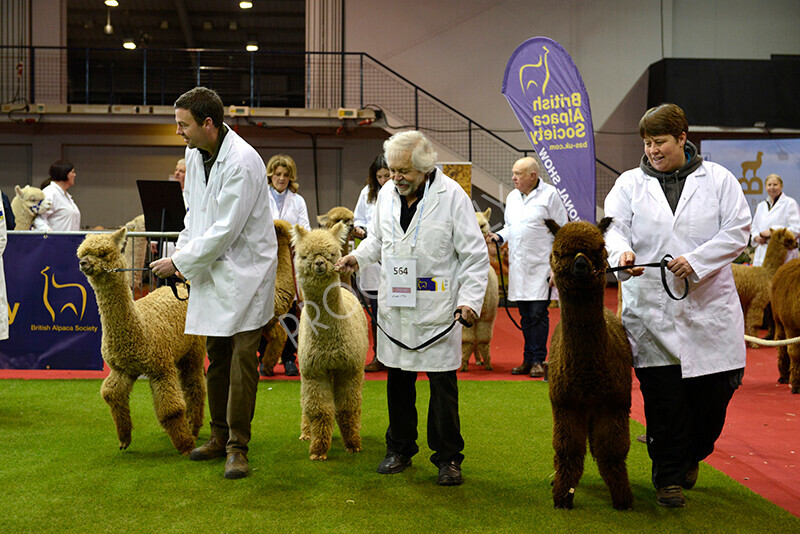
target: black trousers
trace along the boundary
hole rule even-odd
[[[458,388],[456,370],[443,372],[427,372],[430,386],[430,398],[427,425],[428,447],[435,452],[429,459],[438,467],[449,461],[455,461],[460,465],[464,457],[462,453],[464,443],[460,430],[460,422],[458,410]],[[394,368],[388,368],[387,389],[389,424],[386,434],[387,452],[400,454],[407,457],[412,457],[420,450],[416,442],[418,436],[417,429],[418,416],[416,406],[416,391],[415,384],[418,373]]]
[[[741,380],[743,369],[728,371],[692,378],[681,378],[681,365],[635,368],[636,375],[640,382],[644,403],[647,431],[648,452],[652,462],[652,482],[657,489],[665,486],[681,484],[692,464],[703,460],[713,452],[715,443],[723,428],[728,404]]]
[[[547,356],[547,340],[549,332],[549,318],[548,307],[551,300],[543,300],[539,301],[518,301],[517,304],[521,317],[520,325],[522,329],[524,341],[523,358],[524,362],[535,364],[540,364],[544,362]]]

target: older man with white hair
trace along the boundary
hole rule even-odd
[[[416,381],[418,372],[427,372],[431,391],[427,429],[428,446],[435,452],[430,459],[439,469],[437,482],[441,485],[457,485],[463,482],[461,470],[464,443],[460,430],[457,377],[461,356],[461,325],[453,319],[458,316],[471,325],[481,311],[488,277],[489,259],[471,202],[463,188],[435,167],[436,154],[429,140],[419,131],[404,131],[394,135],[383,144],[392,179],[380,189],[367,236],[353,253],[341,259],[336,266],[342,271],[352,271],[381,260],[378,315],[379,319],[378,354],[388,369],[387,389],[389,424],[386,434],[387,454],[376,470],[382,474],[400,473],[411,464],[411,459],[419,450],[417,439]]]

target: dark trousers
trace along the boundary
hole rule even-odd
[[[521,317],[521,324],[524,340],[523,361],[534,364],[544,362],[547,355],[547,340],[549,332],[549,316],[548,312],[549,300],[543,300],[539,301],[518,301],[517,304]]]
[[[444,463],[452,460],[460,464],[465,456],[461,453],[464,443],[460,430],[460,422],[458,410],[458,394],[457,375],[455,370],[443,372],[427,372],[431,389],[427,425],[428,447],[435,452],[430,459],[437,467]],[[410,458],[420,450],[416,442],[418,435],[417,430],[416,387],[417,372],[406,371],[395,368],[388,368],[387,387],[389,426],[386,434],[387,450]]]
[[[682,378],[680,365],[634,369],[639,380],[644,402],[647,432],[648,452],[652,462],[652,480],[656,489],[671,485],[678,485],[685,480],[686,473],[693,463],[701,461],[713,452],[715,443],[723,428],[728,404],[735,390],[741,382],[742,368],[693,378]]]
[[[261,329],[251,331],[241,332],[229,337],[207,337],[206,346],[210,362],[207,372],[207,385],[211,426],[211,434],[227,442],[226,448],[227,452],[247,452],[251,434],[250,430],[255,408],[257,387],[259,379],[258,360],[256,352],[261,335]]]

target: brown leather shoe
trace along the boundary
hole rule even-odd
[[[226,445],[226,441],[219,437],[213,435],[206,443],[199,447],[192,450],[190,454],[190,459],[196,461],[211,460],[209,459],[224,457],[226,453],[225,447]]]
[[[365,366],[365,372],[375,372],[384,371],[386,368],[384,364],[377,359],[377,357],[374,357],[371,363]]]
[[[511,375],[522,375],[529,374],[533,366],[534,365],[528,362],[523,362],[520,366],[516,367],[511,370]]]
[[[542,363],[536,363],[532,365],[529,375],[533,378],[540,378],[544,377],[545,373],[545,369]]]
[[[225,467],[224,478],[229,479],[239,479],[247,476],[249,472],[248,460],[245,454],[241,452],[232,452],[227,455],[227,459]]]
[[[657,504],[661,506],[670,508],[685,507],[686,503],[685,499],[682,493],[681,487],[677,485],[671,485],[657,489]]]

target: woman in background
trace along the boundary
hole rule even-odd
[[[390,179],[390,172],[384,156],[382,153],[374,159],[370,166],[365,187],[361,190],[354,213],[354,236],[359,239],[364,239],[367,234],[367,230],[372,220],[379,189]],[[380,263],[375,263],[359,271],[356,281],[360,296],[365,300],[370,313],[373,342],[373,350],[377,351],[377,294],[380,277]],[[370,372],[381,371],[386,368],[379,360],[375,352],[371,363],[365,366],[365,371]]]
[[[753,266],[762,266],[768,243],[772,230],[783,228],[788,228],[797,238],[800,233],[800,208],[795,200],[791,197],[782,193],[783,183],[782,178],[777,174],[772,173],[766,177],[765,182],[768,198],[758,204],[752,223],[751,236],[755,249],[753,261]],[[798,251],[795,249],[788,252],[786,262],[798,256]]]
[[[67,160],[59,160],[52,164],[49,170],[49,179],[43,189],[46,198],[52,202],[51,208],[34,219],[33,230],[72,231],[80,230],[81,214],[71,195],[67,191],[75,184],[76,174],[74,166]]]
[[[297,192],[299,186],[297,182],[297,170],[295,161],[289,155],[280,154],[270,157],[267,166],[267,174],[270,185],[270,193],[275,202],[272,206],[276,208],[273,214],[273,219],[281,219],[293,225],[298,224],[307,230],[311,230],[305,200]],[[298,376],[299,372],[296,365],[296,335],[298,322],[292,318],[299,318],[297,305],[295,299],[284,324],[290,329],[289,336],[282,352],[281,358],[286,376]]]

